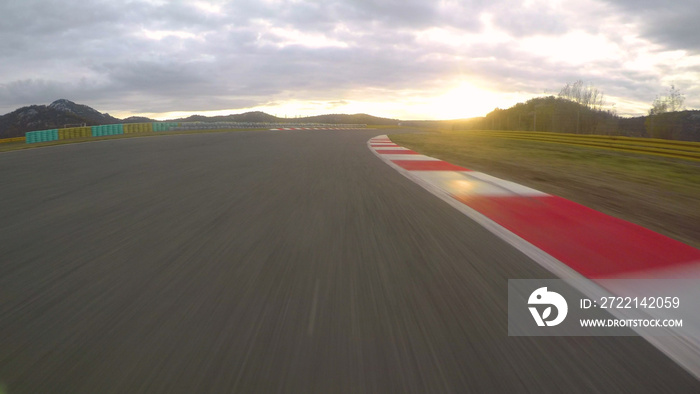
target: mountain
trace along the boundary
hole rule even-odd
[[[64,99],[59,99],[50,104],[49,108],[66,113],[73,114],[80,118],[86,119],[89,123],[97,125],[100,124],[108,124],[121,122],[121,120],[112,116],[107,113],[101,113],[94,109],[88,106],[74,103],[74,102]]]
[[[106,113],[101,113],[88,106],[75,103],[65,99],[59,99],[48,105],[32,105],[20,108],[14,111],[0,117],[0,138],[7,138],[23,136],[28,131],[67,127],[68,126],[109,124],[120,123],[121,120],[113,117]]]

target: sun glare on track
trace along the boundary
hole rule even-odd
[[[465,193],[470,191],[475,188],[474,187],[474,183],[464,180],[457,180],[450,182],[449,188],[455,192],[461,193]]]

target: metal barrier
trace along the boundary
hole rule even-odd
[[[21,142],[25,142],[26,137],[13,137],[15,138],[10,138],[0,139],[0,143],[4,143]]]

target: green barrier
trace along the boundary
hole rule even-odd
[[[27,144],[36,143],[54,141],[59,140],[59,134],[58,129],[51,129],[49,130],[44,130],[29,132],[25,133],[26,141]]]
[[[106,125],[92,126],[91,133],[93,137],[97,137],[117,135],[124,134],[124,130],[123,125],[119,124],[112,124],[110,125]]]
[[[179,124],[175,122],[156,122],[152,123],[152,130],[156,132],[166,131],[170,131],[173,128],[178,127]]]

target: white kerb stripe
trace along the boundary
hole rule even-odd
[[[405,151],[409,150],[409,149],[402,147],[395,147],[387,146],[385,147],[372,147],[376,150],[394,150]]]

